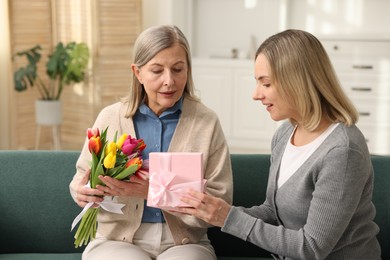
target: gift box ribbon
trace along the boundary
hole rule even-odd
[[[171,171],[171,154],[167,153],[159,155],[159,162],[160,166],[159,168],[159,172],[153,172],[150,174],[149,191],[151,199],[151,205],[158,206],[163,206],[176,207],[183,204],[180,199],[180,197],[184,196],[189,189],[193,189],[197,190],[205,184],[205,180],[194,181],[190,182],[186,182],[179,184],[173,184],[171,183],[177,174]]]

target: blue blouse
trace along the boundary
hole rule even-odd
[[[133,118],[134,125],[137,138],[142,138],[147,146],[142,153],[143,159],[149,159],[149,152],[167,152],[180,117],[183,101],[182,97],[175,105],[165,111],[158,117],[145,103],[141,104]],[[146,199],[144,202],[144,210],[142,218],[142,222],[152,223],[161,222],[166,222],[160,209],[146,206]]]

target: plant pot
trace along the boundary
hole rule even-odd
[[[62,108],[62,104],[61,100],[36,100],[35,105],[36,124],[39,125],[59,125],[61,124],[63,119]]]

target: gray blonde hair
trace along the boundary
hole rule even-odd
[[[186,52],[187,66],[188,64],[187,81],[183,94],[192,99],[197,100],[197,98],[194,93],[194,85],[192,77],[192,72],[190,48],[187,39],[178,27],[171,25],[160,25],[151,27],[142,32],[138,37],[135,43],[133,53],[133,64],[140,68],[146,64],[156,55],[161,51],[178,43]],[[146,97],[146,93],[142,85],[134,74],[132,74],[132,80],[130,88],[130,93],[127,99],[123,100],[128,102],[128,107],[126,117],[130,117],[134,115],[141,103]]]
[[[358,114],[356,109],[349,98],[345,94],[340,84],[331,62],[325,50],[319,40],[314,36],[307,32],[299,30],[287,30],[272,36],[263,42],[256,52],[256,59],[259,54],[263,54],[269,62],[272,82],[277,86],[277,90],[281,97],[286,100],[297,109],[302,117],[302,126],[307,129],[312,131],[317,128],[322,118],[325,117],[332,122],[341,122],[348,126],[357,122],[358,118]],[[296,124],[295,120],[289,119],[294,124]]]

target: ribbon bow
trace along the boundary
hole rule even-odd
[[[191,188],[197,190],[205,183],[202,180],[182,183],[178,184],[171,184],[177,173],[171,171],[171,153],[162,153],[159,157],[160,168],[159,172],[153,172],[150,174],[149,191],[149,200],[150,206],[167,207],[165,206],[172,207],[183,206],[184,204],[180,199],[180,197],[184,196],[187,190]]]
[[[121,203],[117,203],[111,196],[104,196],[104,200],[101,202],[95,203],[100,207],[109,212],[115,213],[118,214],[123,214],[123,213],[121,209],[126,205]],[[85,214],[89,208],[93,207],[94,202],[89,202],[83,209],[79,214],[73,221],[72,223],[71,230],[71,232]],[[89,185],[88,183],[86,186]]]

